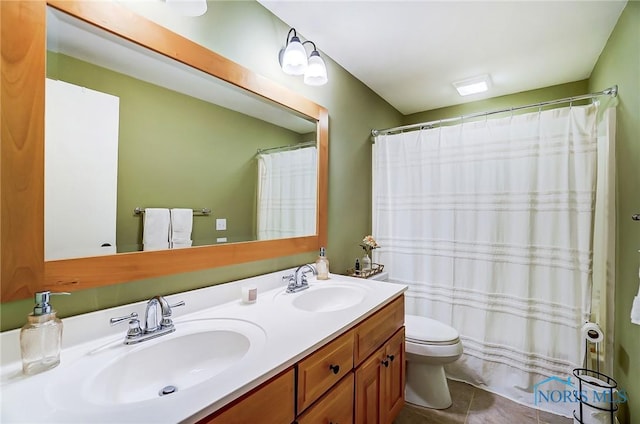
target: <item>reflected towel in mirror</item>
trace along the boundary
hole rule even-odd
[[[169,243],[170,215],[169,209],[163,208],[146,208],[144,215],[143,240],[143,250],[147,251],[152,250],[169,249]]]
[[[193,209],[174,208],[170,210],[170,219],[171,223],[170,228],[170,247],[175,248],[190,247],[192,244],[191,236],[193,223]]]

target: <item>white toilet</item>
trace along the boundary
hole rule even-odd
[[[452,402],[443,366],[458,359],[463,351],[458,332],[453,328],[438,321],[424,317],[412,315],[405,315],[405,326],[406,372],[405,401],[425,408],[444,409],[450,407]]]
[[[436,320],[419,316],[405,314],[405,345],[407,366],[406,371],[405,400],[410,403],[426,408],[443,409],[450,407],[452,402],[444,370],[444,365],[456,361],[462,354],[463,350],[458,333],[455,329]],[[388,281],[388,273],[384,272],[370,278],[381,281]]]

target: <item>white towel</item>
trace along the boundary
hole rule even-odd
[[[640,325],[640,286],[638,290],[638,295],[634,297],[632,305],[631,316],[631,321],[633,324]],[[640,280],[640,266],[638,270],[638,276]]]
[[[169,244],[170,214],[169,209],[161,208],[146,208],[144,212],[143,245],[143,251],[154,250],[169,249]]]
[[[193,209],[188,209],[174,208],[170,210],[171,223],[170,236],[170,244],[171,248],[181,248],[188,247],[192,245],[191,237],[193,221]]]

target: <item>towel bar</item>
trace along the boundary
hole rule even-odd
[[[207,208],[199,208],[197,209],[193,209],[193,214],[195,215],[202,216],[206,216],[211,214],[211,209]],[[134,215],[142,215],[144,212],[144,208],[138,207],[137,207],[133,209]]]

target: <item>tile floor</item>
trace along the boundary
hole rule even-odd
[[[529,408],[489,392],[474,387],[465,383],[449,380],[449,387],[452,395],[453,405],[447,409],[443,410],[426,409],[407,404],[400,413],[393,424],[573,424],[572,419]]]

